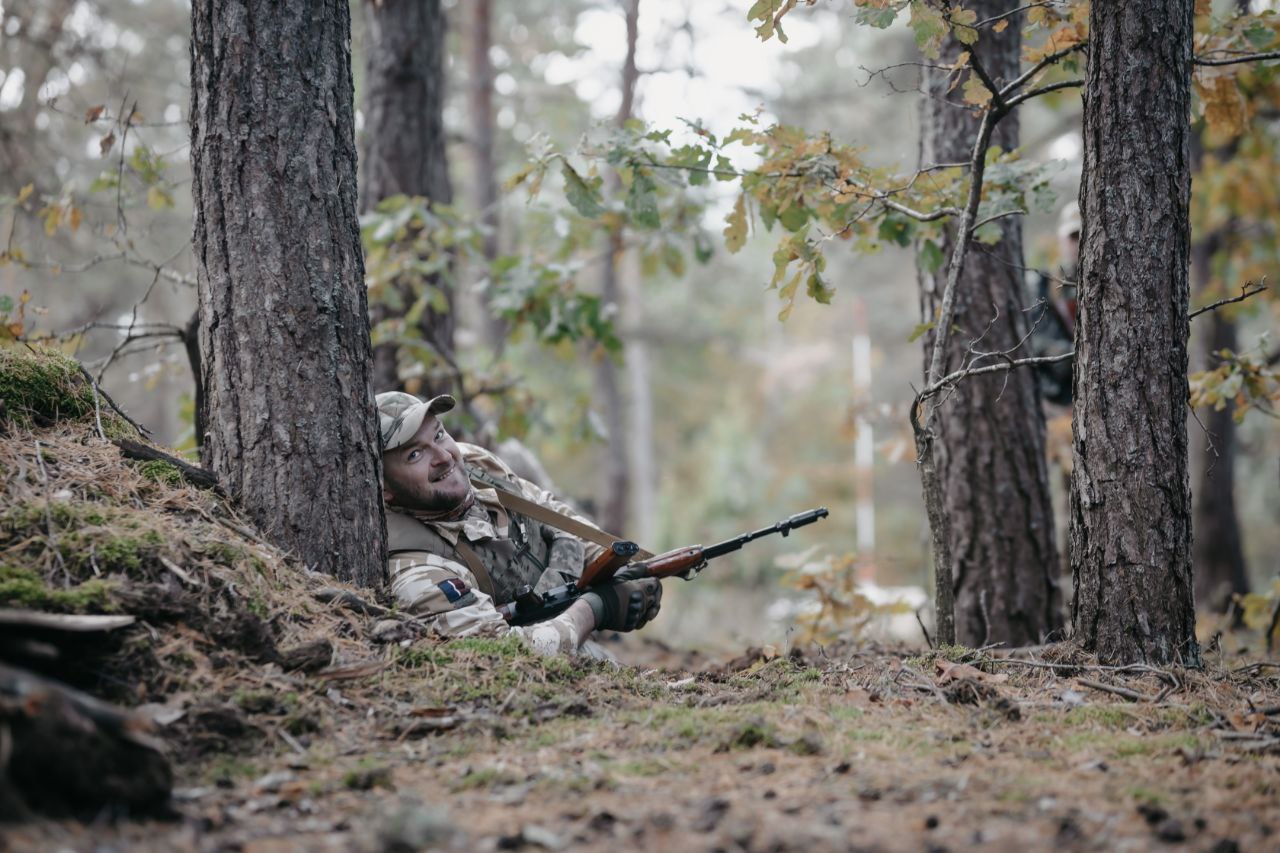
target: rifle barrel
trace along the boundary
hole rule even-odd
[[[828,516],[828,510],[824,507],[819,507],[790,517],[771,526],[732,538],[704,549],[704,559],[711,559],[738,550],[748,543],[762,537],[778,533],[786,538],[792,529],[810,524]]]

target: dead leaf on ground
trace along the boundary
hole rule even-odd
[[[978,681],[991,684],[1008,682],[1008,674],[1002,674],[995,675],[984,672],[969,664],[956,663],[940,659],[935,662],[938,673],[939,683],[968,678]]]

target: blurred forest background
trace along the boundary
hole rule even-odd
[[[829,306],[802,297],[784,323],[777,293],[768,288],[774,244],[757,221],[742,251],[730,255],[720,235],[737,193],[710,180],[688,204],[682,231],[668,217],[660,231],[624,236],[617,285],[614,352],[581,328],[600,328],[590,306],[565,295],[600,293],[607,243],[599,227],[577,215],[558,179],[535,196],[501,187],[542,150],[570,151],[617,122],[628,42],[625,4],[614,0],[455,0],[443,4],[447,21],[444,124],[452,205],[440,234],[469,247],[454,266],[457,367],[466,379],[469,411],[449,421],[456,434],[494,444],[517,437],[537,453],[561,493],[605,514],[610,460],[626,460],[625,532],[652,550],[718,540],[813,506],[829,506],[832,518],[791,540],[763,543],[712,568],[695,584],[672,587],[658,629],[674,641],[725,644],[784,641],[799,603],[810,593],[783,582],[799,551],[817,545],[846,574],[890,586],[929,587],[928,537],[906,408],[922,374],[915,247],[890,240],[876,253],[829,249],[826,277],[836,290]],[[6,261],[0,269],[0,308],[26,339],[48,337],[102,374],[102,386],[163,444],[193,448],[192,377],[182,337],[195,306],[189,154],[189,6],[180,0],[7,0],[0,4],[0,221]],[[917,165],[920,130],[919,51],[906,25],[877,30],[854,23],[850,3],[823,3],[787,19],[787,43],[759,41],[740,1],[644,0],[638,4],[633,116],[678,138],[702,126],[721,136],[758,109],[762,124],[789,123],[863,149],[866,161],[910,171]],[[1247,562],[1254,587],[1268,587],[1280,564],[1280,431],[1273,416],[1254,409],[1239,424],[1234,485]],[[1028,267],[1057,269],[1056,210],[1077,195],[1081,150],[1079,93],[1068,92],[1029,102],[1020,112],[1024,160],[1055,164],[1053,209],[1031,213],[1025,222]],[[1275,253],[1274,220],[1250,235],[1262,260],[1215,261],[1192,309],[1266,274]],[[1221,312],[1238,331],[1237,351],[1272,352],[1279,303],[1273,291]],[[1233,157],[1258,159],[1259,207],[1276,208],[1275,105],[1254,123]],[[366,219],[370,287],[394,260],[394,209]],[[359,4],[351,5],[358,133],[368,131],[363,105],[367,24]],[[1236,204],[1202,182],[1193,194],[1193,225],[1215,220],[1214,204]],[[1070,458],[1070,426],[1060,413],[1049,424],[1050,458]],[[1204,369],[1208,325],[1193,325],[1192,370]],[[1052,467],[1060,544],[1066,539],[1063,475]],[[492,115],[492,151],[486,155],[476,116],[481,109]],[[619,389],[613,406],[598,391],[602,364]],[[1203,430],[1191,423],[1192,456],[1207,446]],[[857,468],[858,444],[873,451],[865,475]],[[567,326],[556,319],[571,309],[586,313]],[[438,368],[424,352],[424,381]],[[508,323],[491,315],[514,305]]]

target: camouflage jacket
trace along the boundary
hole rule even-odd
[[[585,544],[572,535],[501,507],[496,488],[475,488],[476,501],[464,519],[446,522],[413,518],[412,514],[387,508],[393,548],[388,557],[388,574],[393,592],[401,609],[427,619],[440,635],[449,637],[518,635],[533,649],[545,653],[572,653],[587,639],[566,615],[539,624],[519,627],[509,626],[495,607],[511,601],[518,589],[527,583],[541,592],[579,577],[588,558],[598,553],[598,546]],[[591,523],[545,490],[515,475],[508,466],[487,450],[474,445],[458,443],[471,477],[496,484],[549,508]],[[479,558],[489,578],[477,578],[458,549],[460,540]],[[413,542],[412,549],[396,549],[397,540]],[[419,524],[422,529],[405,529]]]

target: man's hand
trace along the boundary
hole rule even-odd
[[[608,585],[591,589],[582,598],[589,603],[595,617],[596,628],[624,632],[638,629],[656,616],[660,608],[662,589],[660,581],[654,577],[616,581]]]

